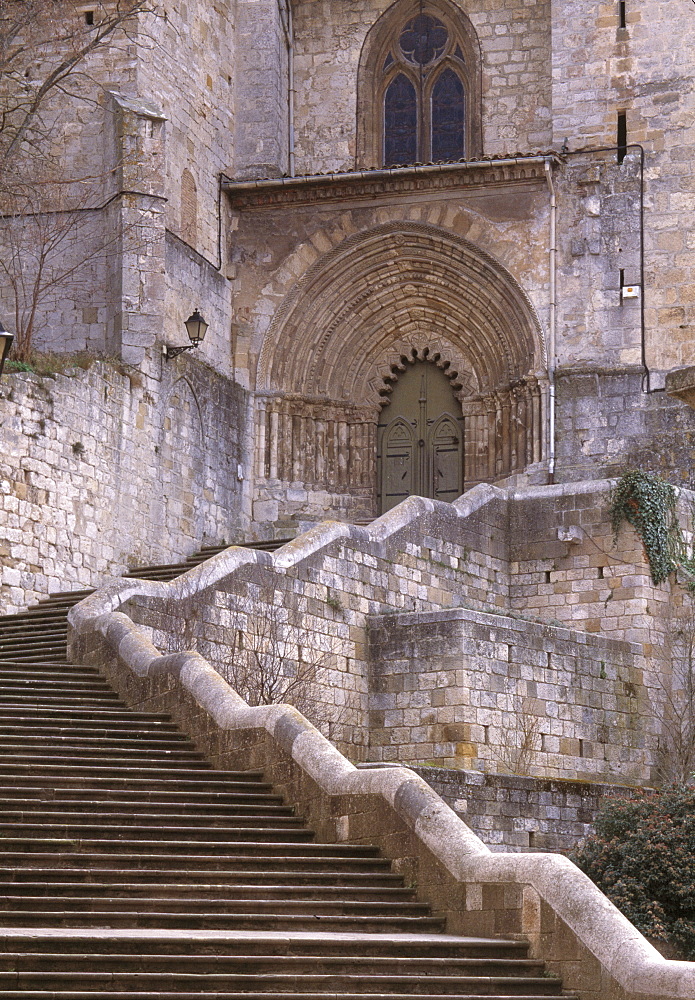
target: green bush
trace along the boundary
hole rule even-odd
[[[596,832],[571,856],[573,860],[632,922],[645,936],[673,944],[685,960],[695,960],[695,789],[690,787],[672,787],[659,792],[641,793],[634,799],[609,800],[603,806],[595,824]]]

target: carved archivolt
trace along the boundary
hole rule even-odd
[[[290,393],[359,405],[382,405],[386,378],[404,359],[426,357],[457,376],[451,381],[459,397],[496,391],[529,374],[541,372],[545,366],[545,348],[540,323],[532,305],[512,275],[498,261],[472,243],[441,228],[420,223],[393,222],[353,235],[321,257],[300,279],[279,308],[264,339],[259,361],[257,387],[261,392]]]

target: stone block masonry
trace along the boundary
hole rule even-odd
[[[491,849],[508,852],[543,851],[568,852],[593,832],[593,821],[605,799],[628,796],[633,793],[630,787],[592,782],[542,779],[525,776],[493,774],[457,769],[410,765],[411,769],[423,778]]]
[[[505,617],[459,609],[447,611],[370,618],[370,753],[373,760],[426,763],[474,770],[595,781],[617,780],[636,785],[648,783],[658,749],[658,737],[639,645]]]
[[[308,715],[356,760],[437,764],[505,773],[515,770],[543,777],[639,785],[650,781],[657,763],[658,711],[669,681],[662,643],[670,606],[680,598],[677,586],[651,584],[641,545],[631,528],[621,531],[614,546],[608,515],[608,482],[503,490],[481,484],[452,504],[411,498],[365,528],[328,521],[271,554],[230,549],[174,585],[129,585],[122,599],[131,618],[147,629],[158,648],[172,653],[196,647],[225,678],[232,679],[235,636],[272,628],[285,645],[281,670],[290,673],[311,660],[321,667]],[[115,610],[121,603],[116,587],[111,598]]]
[[[142,564],[175,561],[205,545],[237,539],[243,533],[238,465],[242,460],[241,430],[245,411],[245,392],[198,362],[184,357],[162,368],[160,381],[149,380],[133,369],[97,362],[87,371],[78,368],[45,379],[32,374],[5,375],[0,386],[3,444],[0,460],[0,610],[10,614],[54,591],[95,587],[106,578]]]

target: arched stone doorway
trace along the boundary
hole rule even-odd
[[[451,386],[451,378],[430,361],[416,361],[398,379],[379,419],[377,441],[378,510],[382,514],[412,494],[451,502],[462,493],[464,480],[464,420],[460,405]]]
[[[454,425],[461,433],[466,485],[498,479],[542,459],[544,451],[543,388],[545,353],[540,323],[528,298],[507,269],[470,241],[438,227],[406,221],[379,225],[349,237],[309,268],[280,304],[264,336],[256,376],[256,429],[255,502],[264,503],[263,513],[277,507],[278,520],[338,516],[358,519],[378,514],[377,434],[384,404],[404,372],[419,359],[444,372],[458,403]],[[454,486],[439,492],[453,494]]]

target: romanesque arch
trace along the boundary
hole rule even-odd
[[[545,350],[541,327],[532,305],[512,275],[493,257],[466,240],[436,226],[419,223],[395,222],[377,226],[350,237],[318,259],[289,293],[278,310],[265,337],[258,364],[259,432],[258,475],[277,481],[313,483],[337,491],[356,490],[373,499],[376,486],[376,425],[399,373],[409,365],[426,358],[448,374],[469,428],[466,440],[468,483],[495,479],[541,458],[542,442],[540,377],[545,367]]]

